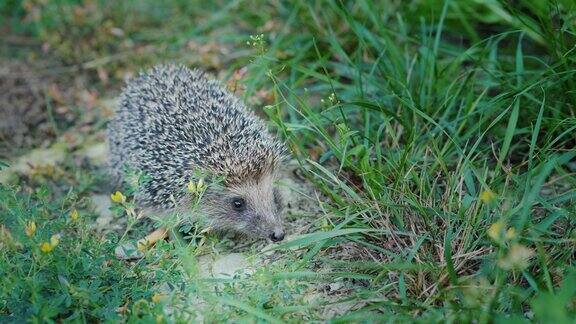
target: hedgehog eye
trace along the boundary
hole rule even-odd
[[[242,198],[234,198],[232,201],[232,205],[233,209],[240,212],[245,210],[246,208],[246,203],[244,199]]]

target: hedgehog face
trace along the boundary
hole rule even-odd
[[[274,181],[276,177],[272,175],[267,175],[255,180],[250,180],[243,183],[236,184],[221,188],[216,192],[212,192],[205,206],[214,227],[218,229],[230,230],[252,236],[262,237],[277,242],[283,240],[285,234],[282,216],[282,203],[280,195],[278,191],[274,186]]]

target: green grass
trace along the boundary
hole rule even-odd
[[[143,260],[129,265],[114,259],[113,252],[120,236],[98,237],[91,234],[89,213],[76,224],[68,216],[95,185],[72,165],[65,170],[80,180],[59,184],[63,195],[34,182],[22,187],[2,185],[0,221],[11,232],[0,239],[0,315],[9,320],[141,320],[184,321],[199,315],[208,321],[301,321],[316,320],[353,321],[492,322],[511,321],[570,322],[576,317],[576,149],[576,5],[571,1],[415,1],[411,2],[318,0],[278,2],[224,1],[211,5],[185,1],[172,3],[95,1],[83,6],[74,1],[34,5],[41,13],[32,23],[17,0],[0,9],[9,14],[11,29],[50,45],[51,53],[69,69],[82,69],[103,93],[121,82],[122,71],[133,71],[166,59],[208,68],[228,80],[237,69],[248,68],[240,81],[244,98],[269,118],[279,135],[286,140],[305,175],[323,195],[322,212],[312,221],[310,232],[275,247],[281,257],[247,277],[207,280],[197,277],[198,256],[222,251],[224,243],[212,236],[184,248],[168,241],[148,252]],[[344,281],[348,293],[311,302],[305,298],[319,286]],[[326,306],[337,301],[356,302],[356,307],[338,316],[325,315]],[[50,253],[42,253],[38,245],[55,233],[64,234],[60,244]],[[151,300],[165,282],[174,288],[168,299]],[[32,239],[24,234],[24,226],[32,219],[40,227]],[[342,250],[351,243],[359,249],[345,259]],[[99,69],[111,75],[111,85],[98,77]],[[74,20],[74,9],[89,17]],[[201,307],[193,302],[198,295],[205,301]]]

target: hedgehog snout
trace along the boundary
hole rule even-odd
[[[285,236],[285,233],[283,229],[281,228],[275,228],[269,236],[270,239],[274,242],[278,242],[283,240]]]
[[[262,216],[256,218],[260,223],[259,228],[259,232],[261,236],[268,239],[273,242],[278,242],[283,240],[285,236],[284,222],[280,214],[275,212],[270,213],[262,214]]]

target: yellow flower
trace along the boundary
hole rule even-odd
[[[77,221],[79,217],[79,212],[75,209],[70,213],[70,217],[72,221]]]
[[[53,251],[54,249],[59,243],[61,236],[60,234],[55,234],[51,236],[50,241],[51,242],[44,242],[40,244],[40,250],[45,253],[49,253]]]
[[[508,229],[505,234],[505,239],[507,240],[511,240],[515,238],[517,236],[516,233],[515,229],[511,227],[511,228]]]
[[[502,233],[505,227],[505,223],[502,221],[498,221],[490,226],[487,231],[488,236],[493,240],[497,242],[499,242],[502,235]]]
[[[197,193],[198,192],[202,192],[203,188],[204,190],[204,184],[205,186],[203,178],[200,178],[196,186]]]
[[[40,244],[40,250],[45,253],[50,253],[54,248],[54,246],[48,242],[44,242]]]
[[[119,191],[114,192],[116,193],[111,194],[111,200],[114,202],[122,204],[126,202],[126,197]]]
[[[481,192],[480,197],[479,197],[481,201],[485,203],[489,203],[493,201],[496,197],[496,194],[490,190],[489,189]]]
[[[195,183],[191,180],[190,180],[187,186],[188,191],[193,194],[197,192],[197,187]]]
[[[151,298],[152,302],[157,303],[158,303],[162,300],[166,298],[166,295],[157,293],[154,293],[152,297]]]
[[[137,247],[138,251],[143,252],[145,252],[150,246],[150,242],[146,239],[142,239],[137,242]]]
[[[509,270],[513,269],[518,270],[523,270],[529,266],[529,262],[534,254],[533,250],[522,245],[518,244],[512,245],[507,254],[498,261],[498,265],[505,270]]]
[[[57,246],[59,243],[61,236],[60,234],[55,234],[51,236],[50,243],[52,246],[53,247]]]
[[[197,194],[201,193],[204,189],[205,188],[205,184],[204,179],[200,178],[196,184],[193,180],[190,180],[187,186],[188,191],[193,194]]]
[[[487,235],[494,241],[498,243],[504,243],[512,240],[516,238],[517,234],[513,227],[507,228],[505,221],[500,220],[489,227],[487,231]]]
[[[34,221],[30,221],[26,224],[25,228],[25,232],[28,237],[33,237],[36,231],[36,225]]]

